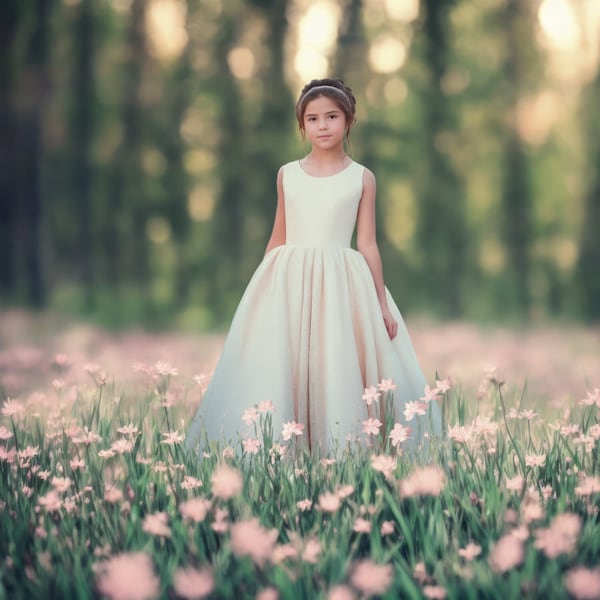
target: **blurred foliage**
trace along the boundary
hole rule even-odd
[[[597,110],[600,77],[581,77],[568,88],[550,74],[551,50],[541,42],[540,1],[490,0],[474,3],[463,0],[344,0],[339,3],[268,0],[5,0],[0,9],[0,292],[1,303],[57,308],[119,326],[133,322],[199,328],[226,325],[263,251],[270,232],[276,202],[275,179],[278,166],[305,153],[294,117],[294,103],[308,62],[298,33],[310,26],[314,38],[324,33],[314,24],[303,22],[310,10],[321,10],[336,23],[331,45],[322,53],[332,76],[340,76],[354,88],[360,106],[349,152],[374,171],[378,179],[379,236],[387,284],[405,312],[426,311],[436,315],[482,319],[599,318],[600,182]]]

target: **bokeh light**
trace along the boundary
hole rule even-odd
[[[160,59],[171,60],[180,55],[188,43],[188,38],[186,27],[187,3],[182,0],[151,0],[147,5],[146,23],[151,52]]]

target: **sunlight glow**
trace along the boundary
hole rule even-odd
[[[558,119],[561,112],[560,102],[552,92],[548,91],[544,91],[533,97],[527,97],[520,100],[517,106],[517,128],[522,139],[531,145],[536,146],[543,144],[555,123]]]
[[[579,41],[580,35],[580,31],[571,6],[566,0],[544,0],[539,8],[538,16],[540,24],[552,43],[559,48],[569,49],[576,45]]]
[[[249,79],[254,75],[256,62],[253,52],[248,47],[236,47],[230,51],[227,58],[230,70],[235,77],[239,79]]]
[[[161,244],[169,240],[171,233],[171,227],[167,220],[162,217],[153,217],[148,220],[146,228],[146,233],[148,238],[152,243]]]
[[[326,76],[329,64],[328,57],[335,45],[337,38],[338,25],[340,16],[340,8],[335,2],[321,1],[312,4],[300,19],[298,25],[298,49],[294,61],[294,69],[303,80]]]
[[[151,51],[158,59],[172,60],[182,53],[188,42],[186,27],[187,3],[182,0],[151,0],[147,7],[146,24]]]
[[[202,222],[210,220],[212,218],[214,209],[214,195],[208,187],[200,185],[197,185],[192,191],[188,199],[188,211],[192,219],[196,221]]]
[[[404,79],[398,77],[394,77],[387,81],[384,87],[384,96],[389,106],[396,106],[402,103],[407,98],[408,92],[408,87]]]
[[[373,40],[372,44],[369,51],[369,62],[374,72],[379,73],[392,73],[400,69],[406,60],[407,54],[406,48],[400,40],[389,34],[382,34]]]
[[[388,16],[392,19],[407,23],[414,21],[419,16],[419,0],[385,0],[385,6]]]

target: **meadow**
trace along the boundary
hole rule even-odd
[[[221,338],[209,338],[201,349],[197,339],[159,338],[152,349],[141,332],[113,339],[109,334],[77,326],[62,327],[14,313],[2,321],[0,428],[0,598],[321,598],[333,600],[368,598],[600,598],[600,496],[599,439],[600,390],[591,377],[597,374],[594,334],[585,333],[561,350],[547,341],[555,334],[543,333],[538,347],[547,347],[546,366],[561,352],[571,355],[560,374],[541,371],[526,385],[522,376],[495,366],[455,365],[447,372],[432,375],[429,386],[408,410],[406,427],[388,411],[395,381],[371,382],[363,400],[370,415],[356,439],[339,441],[347,447],[336,457],[308,453],[300,424],[288,423],[282,431],[272,431],[269,401],[240,413],[248,434],[233,445],[216,444],[197,458],[185,452],[183,444],[188,424],[210,378],[210,362]],[[443,440],[425,440],[428,451],[408,451],[411,441],[420,438],[410,415],[424,409],[430,401],[441,403],[447,434]],[[414,329],[417,349],[425,356],[423,341],[430,335],[438,355],[428,354],[425,363],[457,347],[464,357],[470,349],[465,330],[450,343],[438,327]],[[585,348],[587,380],[582,376],[574,348]],[[498,348],[503,334],[485,333],[485,348]],[[17,346],[9,331],[23,335],[27,326],[28,343]],[[530,369],[525,359],[510,358]]]

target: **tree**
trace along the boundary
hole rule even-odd
[[[0,138],[2,142],[0,146],[0,292],[7,296],[11,295],[14,290],[17,276],[16,272],[14,251],[16,243],[15,235],[17,198],[17,188],[14,177],[15,173],[14,150],[16,139],[16,127],[17,112],[15,104],[15,84],[16,80],[15,47],[23,4],[20,0],[6,0],[0,10]]]
[[[95,273],[93,252],[94,248],[93,207],[93,171],[91,161],[91,155],[95,121],[93,111],[95,95],[94,73],[95,33],[94,0],[81,0],[74,32],[75,43],[74,80],[75,98],[70,136],[73,141],[72,164],[73,184],[73,194],[76,199],[74,205],[78,218],[79,235],[77,255],[85,294],[85,305],[88,310],[93,309],[95,298],[94,289]]]
[[[43,173],[44,151],[42,137],[43,117],[50,93],[50,82],[48,68],[48,60],[50,44],[50,22],[54,0],[34,0],[32,8],[32,26],[27,45],[26,60],[20,83],[18,111],[18,130],[16,140],[16,149],[15,177],[18,183],[17,245],[22,255],[22,266],[25,277],[25,296],[29,304],[35,307],[42,307],[46,301],[47,288],[44,271],[43,250],[44,200],[43,187]]]
[[[448,316],[456,317],[462,314],[463,304],[461,293],[464,281],[468,236],[465,211],[465,196],[462,179],[454,165],[448,141],[457,128],[456,117],[452,101],[443,90],[443,83],[452,57],[450,12],[456,0],[424,0],[419,44],[423,46],[423,57],[427,78],[421,93],[424,149],[421,167],[416,185],[419,207],[416,237],[422,259],[422,271],[426,274],[425,287],[430,301]]]
[[[600,68],[595,79],[589,86],[585,94],[581,114],[586,116],[585,125],[585,143],[589,164],[590,181],[584,201],[583,216],[579,246],[579,255],[576,270],[576,277],[581,295],[583,312],[586,317],[595,320],[600,319],[600,204],[600,119],[597,109],[600,98]]]
[[[508,257],[509,269],[514,282],[516,307],[521,311],[527,313],[531,303],[529,288],[529,282],[531,271],[531,257],[530,248],[533,242],[532,199],[528,157],[517,127],[517,114],[518,102],[527,88],[529,75],[533,64],[534,49],[531,32],[533,28],[534,20],[535,3],[525,3],[518,0],[506,0],[499,13],[501,30],[504,34],[504,58],[503,65],[504,83],[503,96],[508,116],[504,136],[502,165],[503,179],[501,203],[503,211],[501,229]]]

